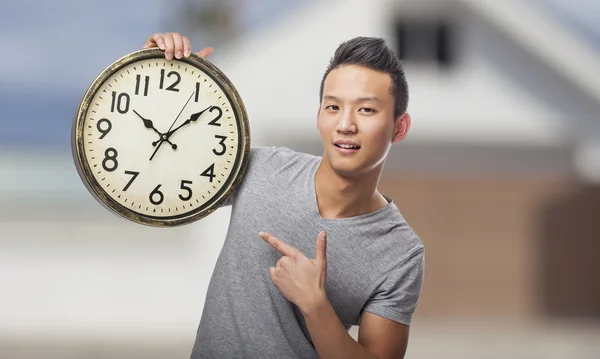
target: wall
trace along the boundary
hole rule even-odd
[[[600,226],[597,222],[600,199],[600,187],[587,187],[561,177],[507,176],[461,179],[444,176],[393,175],[389,173],[382,182],[381,190],[396,200],[403,214],[425,243],[427,260],[426,277],[419,313],[421,318],[495,318],[509,318],[525,320],[579,320],[600,319],[600,286],[594,284],[600,275],[600,262],[593,258],[600,252]]]

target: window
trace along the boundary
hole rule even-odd
[[[455,59],[454,54],[454,41],[455,31],[454,27],[450,22],[438,20],[420,20],[400,20],[395,23],[395,33],[397,40],[396,46],[399,57],[405,62],[415,62],[436,64],[442,67],[449,67],[453,65]]]

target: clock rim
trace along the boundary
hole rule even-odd
[[[244,178],[250,155],[250,127],[246,109],[239,93],[228,77],[217,67],[207,60],[195,54],[180,59],[166,60],[172,62],[183,62],[198,68],[213,79],[225,93],[232,105],[234,112],[238,117],[239,131],[238,157],[226,182],[221,188],[220,195],[216,195],[200,207],[181,215],[166,217],[159,217],[141,214],[132,210],[113,199],[96,180],[86,159],[83,134],[85,119],[93,98],[104,83],[114,74],[121,69],[133,63],[144,60],[156,58],[165,60],[164,51],[157,48],[135,50],[115,61],[100,72],[87,88],[78,105],[76,113],[73,121],[71,139],[71,150],[75,166],[80,177],[86,188],[99,203],[113,213],[132,222],[153,227],[172,227],[190,224],[209,215],[221,207],[239,186]]]

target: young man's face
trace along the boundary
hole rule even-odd
[[[385,158],[392,144],[401,140],[405,137],[410,126],[410,117],[406,113],[394,119],[394,98],[391,92],[392,81],[389,75],[360,66],[352,65],[345,65],[331,71],[324,82],[322,103],[318,115],[317,126],[321,136],[325,152],[324,158],[335,171],[342,175],[351,177],[369,172],[378,167],[383,165]]]

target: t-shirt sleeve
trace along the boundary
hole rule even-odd
[[[365,305],[363,309],[365,311],[397,322],[409,326],[411,323],[413,315],[416,310],[421,292],[424,275],[424,251],[422,247],[418,249],[391,272],[385,281],[377,288],[375,292]]]

